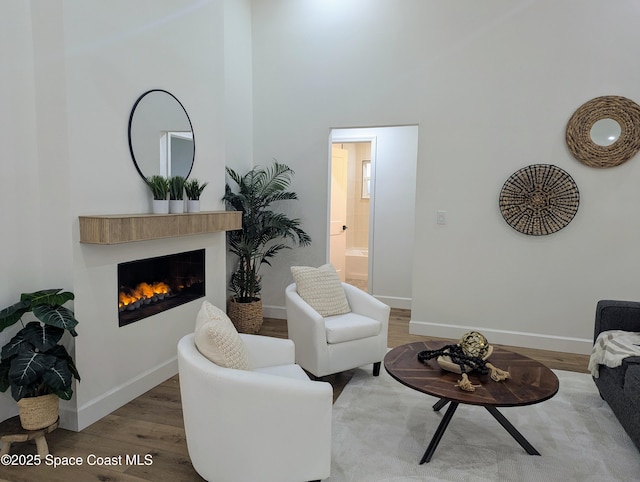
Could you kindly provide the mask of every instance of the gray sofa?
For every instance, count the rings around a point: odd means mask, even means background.
[[[616,368],[609,368],[601,365],[599,369],[599,378],[593,379],[602,397],[609,405],[616,416],[639,450],[640,450],[640,356],[626,357],[622,365]],[[640,302],[608,300],[602,300],[597,303],[596,311],[594,341],[601,331],[618,330],[640,332]]]

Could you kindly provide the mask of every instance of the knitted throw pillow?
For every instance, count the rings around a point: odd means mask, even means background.
[[[301,297],[316,311],[324,317],[348,313],[351,311],[343,288],[339,277],[333,266],[328,263],[318,268],[303,266],[294,266],[290,268],[296,284],[296,290]]]
[[[219,309],[207,301],[204,301],[197,318],[195,336],[195,345],[201,354],[214,363],[222,367],[246,370],[250,370],[249,356],[245,346],[239,334],[230,319]]]
[[[222,310],[216,306],[209,302],[205,300],[203,303],[201,308],[198,313],[196,318],[195,331],[196,331],[204,324],[212,320],[221,321],[229,319],[227,314]]]

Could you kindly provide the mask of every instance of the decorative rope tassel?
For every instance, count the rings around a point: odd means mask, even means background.
[[[502,370],[496,367],[490,363],[486,363],[486,367],[490,369],[491,371],[491,379],[497,382],[505,380],[510,378],[510,373],[507,371]]]
[[[462,373],[462,379],[458,380],[458,384],[454,385],[462,390],[466,391],[471,392],[475,391],[476,388],[482,386],[480,385],[473,385],[470,381],[466,373]]]

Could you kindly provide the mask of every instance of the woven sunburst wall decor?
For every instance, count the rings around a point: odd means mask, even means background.
[[[504,184],[499,197],[499,205],[502,215],[507,223],[519,232],[529,235],[547,235],[558,231],[570,223],[578,210],[579,200],[579,192],[576,184],[571,176],[563,170],[553,165],[543,164],[536,164],[522,168],[510,176]]]
[[[568,122],[566,133],[566,141],[570,151],[577,160],[591,167],[600,168],[606,168],[616,166],[625,162],[635,155],[640,148],[640,106],[628,98],[617,96],[603,96],[592,99],[578,108]],[[599,145],[592,140],[591,130],[595,123],[605,119],[612,119],[618,123],[621,131],[617,140],[610,145]]]

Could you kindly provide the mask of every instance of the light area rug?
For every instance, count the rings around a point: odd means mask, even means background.
[[[640,454],[607,405],[601,398],[590,375],[554,370],[560,381],[559,391],[552,399],[531,406],[498,408],[542,455],[530,456],[483,407],[459,405],[430,463],[418,464],[446,410],[433,411],[432,406],[438,399],[407,388],[393,379],[382,369],[379,377],[372,377],[370,366],[357,370],[334,405],[332,431],[332,472],[329,481],[367,481],[530,481],[535,482],[554,481],[640,481]]]

